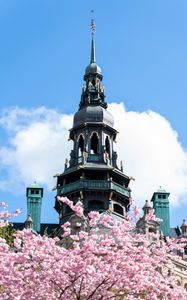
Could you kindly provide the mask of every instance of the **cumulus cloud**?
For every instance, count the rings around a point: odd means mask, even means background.
[[[160,186],[164,187],[167,191],[171,193],[170,200],[171,204],[176,205],[180,205],[185,199],[187,195],[187,154],[180,144],[177,132],[172,128],[170,123],[161,115],[153,111],[143,112],[126,111],[124,105],[113,103],[109,107],[115,118],[115,127],[120,131],[116,148],[120,158],[124,159],[125,172],[129,175],[133,175],[137,180],[131,184],[133,192],[133,198],[143,205],[146,198],[150,199],[153,193]]]
[[[10,182],[14,182],[14,186],[18,189],[35,181],[46,185],[50,190],[54,183],[53,176],[54,172],[63,172],[64,160],[69,154],[71,146],[71,143],[67,143],[68,137],[68,130],[71,126],[72,122],[72,115],[64,115],[57,112],[57,111],[43,107],[35,109],[29,110],[15,108],[5,111],[4,111],[0,119],[0,123],[8,135],[9,139],[9,145],[0,149],[0,156],[1,172],[3,168],[7,178],[2,181],[2,188],[6,189],[10,187]]]
[[[178,136],[169,123],[164,117],[152,111],[144,112],[139,112],[127,111],[122,103],[120,104],[114,103],[109,105],[109,109],[114,116],[115,122],[115,128],[120,132],[117,139],[116,149],[118,153],[119,160],[124,160],[124,170],[127,175],[131,175],[136,178],[136,182],[131,182],[131,186],[133,193],[133,197],[138,204],[142,205],[146,199],[151,197],[152,193],[161,185],[171,193],[170,201],[174,205],[180,205],[184,200],[187,194],[187,154],[179,142]],[[69,156],[70,151],[72,147],[72,143],[67,141],[69,134],[68,129],[71,128],[73,115],[62,114],[57,111],[43,107],[33,109],[26,109],[14,108],[3,111],[0,117],[0,129],[4,130],[4,134],[6,138],[6,144],[0,146],[0,189],[9,190],[11,182],[19,189],[24,187],[35,180],[51,189],[55,182],[52,177],[54,173],[63,171],[65,158]]]

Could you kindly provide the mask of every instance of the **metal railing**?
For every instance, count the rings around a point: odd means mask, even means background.
[[[108,189],[113,190],[119,193],[128,197],[130,196],[129,190],[122,186],[112,181],[104,180],[87,180],[81,179],[81,180],[70,183],[64,186],[61,190],[61,192],[62,194],[67,193],[74,191],[78,189]]]

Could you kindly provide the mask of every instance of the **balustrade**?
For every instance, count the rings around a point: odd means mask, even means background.
[[[67,193],[74,191],[78,189],[106,189],[113,190],[128,197],[130,196],[129,191],[129,190],[122,186],[112,181],[104,180],[87,180],[81,179],[81,180],[70,183],[61,188],[61,192],[62,194]]]

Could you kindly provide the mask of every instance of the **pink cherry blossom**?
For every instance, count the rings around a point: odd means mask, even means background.
[[[62,202],[69,206],[72,210],[73,211],[75,212],[77,216],[82,217],[83,215],[83,208],[82,203],[83,202],[79,201],[74,205],[73,206],[73,202],[71,202],[68,198],[64,197],[61,197],[59,196],[57,197],[58,201]]]
[[[133,213],[135,218],[137,218],[139,216],[140,212],[140,208],[139,208],[136,206],[134,206],[133,209]]]
[[[182,287],[178,286],[175,277],[164,271],[168,268],[172,269],[174,265],[173,261],[180,258],[172,251],[176,249],[182,249],[186,241],[184,238],[181,245],[180,240],[174,240],[169,238],[165,241],[151,242],[142,234],[136,234],[132,223],[128,219],[123,222],[113,221],[111,227],[111,219],[106,215],[103,216],[103,226],[109,223],[111,228],[104,231],[102,226],[102,231],[91,224],[98,224],[102,219],[101,215],[91,212],[87,218],[84,214],[81,218],[87,223],[86,231],[81,231],[76,235],[72,236],[70,233],[70,223],[68,222],[62,225],[64,232],[64,240],[61,241],[57,238],[50,238],[46,236],[41,236],[30,230],[16,231],[13,249],[7,245],[5,240],[0,238],[0,300],[86,300],[135,300],[139,299],[150,300],[187,300],[187,292]],[[74,211],[81,213],[81,204],[79,203]],[[75,205],[67,199],[64,201],[74,209]],[[67,242],[72,239],[72,244]],[[66,248],[62,247],[64,242]],[[94,220],[92,223],[92,216]]]
[[[146,215],[146,219],[148,220],[152,220],[156,222],[160,222],[158,223],[162,222],[162,219],[156,217],[154,209],[151,209],[149,213]]]

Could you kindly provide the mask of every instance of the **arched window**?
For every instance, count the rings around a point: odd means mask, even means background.
[[[90,154],[98,154],[98,135],[94,132],[91,137],[90,148]]]
[[[187,291],[187,283],[185,283],[184,287]]]
[[[82,135],[82,133],[79,137],[78,142],[78,156],[81,156],[84,149],[84,139]]]
[[[123,209],[120,205],[116,204],[114,204],[113,209],[114,207],[114,212],[115,212],[121,215],[124,215],[123,210]]]
[[[110,157],[110,144],[108,136],[107,136],[105,140],[105,145],[106,151]]]
[[[104,208],[104,203],[102,201],[96,200],[91,201],[89,203],[89,207],[87,207],[91,210],[103,210]]]

